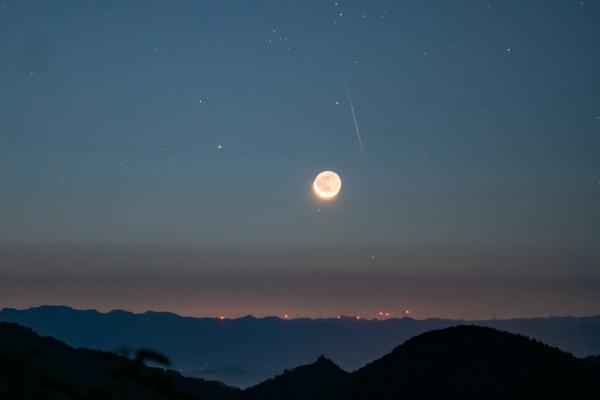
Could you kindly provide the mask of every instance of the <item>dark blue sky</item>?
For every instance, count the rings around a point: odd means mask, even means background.
[[[55,302],[94,308],[165,309],[188,314],[276,314],[297,312],[304,315],[413,310],[417,316],[486,317],[557,313],[586,314],[600,312],[600,4],[592,1],[168,1],[17,1],[0,1],[0,294],[0,303],[16,307]],[[324,168],[339,172],[344,184],[338,200],[326,203],[313,198],[311,181]],[[347,79],[366,152],[362,158],[343,80]]]

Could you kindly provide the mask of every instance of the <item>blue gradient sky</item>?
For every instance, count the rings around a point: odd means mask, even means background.
[[[592,1],[295,1],[0,1],[0,303],[20,307],[53,302],[96,308],[165,309],[186,314],[279,314],[295,311],[304,315],[413,310],[416,316],[470,317],[598,313],[600,308],[600,4]],[[316,174],[325,168],[339,172],[345,184],[337,201],[325,203],[316,200],[309,189]],[[343,80],[349,84],[366,150],[362,159]]]

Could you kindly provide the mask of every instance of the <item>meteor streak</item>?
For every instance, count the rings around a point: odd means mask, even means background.
[[[355,112],[349,87],[348,83],[346,78],[344,77],[345,88],[349,103],[352,114],[354,125],[360,148],[363,159],[366,159],[362,140]]]

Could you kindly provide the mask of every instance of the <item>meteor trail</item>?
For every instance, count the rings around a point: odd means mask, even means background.
[[[365,156],[363,144],[359,128],[357,121],[350,91],[348,83],[346,78],[344,77],[345,88],[353,118],[355,129],[357,136],[361,152],[363,159],[365,159]]]

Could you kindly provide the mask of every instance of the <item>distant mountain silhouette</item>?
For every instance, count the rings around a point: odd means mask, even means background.
[[[600,389],[600,367],[589,359],[580,359],[537,341],[518,335],[478,326],[459,326],[424,333],[407,341],[383,357],[350,374],[323,356],[315,362],[289,370],[273,378],[242,391],[218,383],[184,377],[173,371],[144,365],[144,360],[156,363],[167,363],[162,356],[147,350],[139,351],[134,359],[98,351],[74,349],[55,339],[39,336],[31,330],[12,323],[0,323],[0,398],[10,400],[109,399],[270,400],[274,399],[297,400],[348,400],[429,399],[596,399]]]
[[[45,306],[26,310],[0,309],[0,320],[17,323],[29,327],[42,334],[62,340],[71,346],[113,351],[122,347],[133,348],[145,347],[169,355],[175,369],[184,375],[220,380],[230,385],[241,387],[254,385],[277,374],[286,369],[309,364],[324,353],[347,371],[355,370],[389,352],[400,343],[423,332],[463,324],[464,321],[435,319],[419,320],[405,318],[380,321],[349,318],[333,319],[301,319],[285,320],[273,317],[263,318],[246,317],[236,319],[196,318],[182,317],[172,313],[152,312],[137,314],[119,310],[103,313],[92,310],[77,310],[61,306]],[[478,321],[470,322],[532,337],[578,356],[600,355],[600,316],[582,318],[563,317]]]

